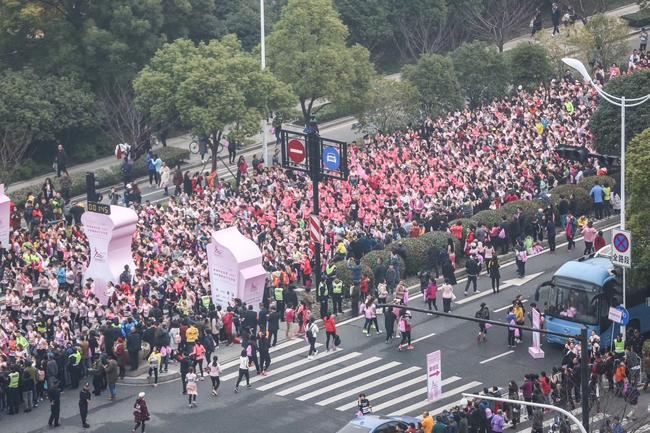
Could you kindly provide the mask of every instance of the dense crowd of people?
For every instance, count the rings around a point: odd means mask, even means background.
[[[149,155],[149,181],[167,189],[173,186],[175,197],[164,206],[143,202],[136,185],[129,177],[126,204],[135,207],[139,218],[132,248],[136,269],[127,268],[106,290],[108,304],[101,304],[94,292],[94,281],[83,276],[88,264],[88,245],[80,223],[83,205],[69,202],[69,178],[61,158],[61,187],[57,189],[49,179],[14,214],[10,245],[0,245],[0,290],[4,298],[4,309],[0,311],[0,410],[15,415],[20,407],[29,412],[49,395],[52,400],[65,387],[77,388],[84,377],[90,376],[95,396],[107,389],[114,400],[118,379],[145,359],[153,382],[174,358],[186,372],[198,368],[203,378],[203,361],[209,361],[219,344],[250,339],[246,332],[259,318],[250,305],[213,306],[205,250],[213,230],[235,226],[259,245],[270,279],[261,305],[275,324],[287,314],[311,308],[310,298],[300,303],[293,287],[298,283],[309,287],[314,272],[325,273],[328,293],[340,310],[340,286],[333,267],[334,260],[352,257],[358,260],[363,254],[407,236],[419,236],[430,230],[447,230],[452,238],[458,231],[448,222],[519,199],[543,198],[560,182],[574,182],[593,167],[562,160],[553,152],[556,144],[591,145],[591,134],[586,126],[597,105],[597,92],[568,76],[528,92],[520,87],[510,96],[474,110],[464,110],[436,119],[427,118],[419,128],[367,137],[362,146],[350,148],[350,180],[322,183],[321,217],[325,228],[324,269],[314,269],[306,222],[311,211],[311,183],[303,176],[276,166],[264,168],[260,160],[253,161],[252,170],[240,156],[238,188],[213,174],[182,172],[180,166],[171,171],[155,154]],[[385,265],[389,292],[398,294],[402,276],[398,260]],[[509,233],[513,226],[505,224],[492,233],[495,239],[521,240],[521,233]],[[452,284],[455,255],[451,241],[446,276]],[[380,287],[366,287],[362,297],[372,290],[381,299]],[[403,335],[401,346],[410,348],[410,337]],[[300,332],[305,332],[307,314],[302,315]],[[481,243],[484,229],[472,234]],[[471,250],[478,246],[469,241],[468,254],[477,257]],[[507,241],[502,242],[503,252],[510,248]],[[137,354],[145,342],[145,356]]]

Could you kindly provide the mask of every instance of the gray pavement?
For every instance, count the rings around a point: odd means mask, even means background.
[[[342,341],[341,350],[326,353],[324,331],[317,339],[321,352],[312,360],[307,357],[307,346],[303,339],[285,340],[274,347],[269,377],[252,376],[252,389],[242,389],[237,395],[233,391],[238,361],[227,359],[235,355],[220,349],[217,353],[223,362],[222,384],[218,398],[209,398],[209,381],[199,382],[198,408],[189,409],[178,380],[152,387],[118,385],[118,402],[108,402],[104,395],[91,401],[90,432],[107,432],[130,431],[132,404],[138,392],[145,390],[152,417],[147,432],[176,432],[189,427],[196,431],[262,431],[270,433],[299,432],[335,432],[354,416],[355,396],[362,391],[367,393],[377,413],[419,415],[425,409],[435,413],[459,403],[463,392],[478,392],[484,387],[505,386],[510,379],[520,382],[525,374],[550,369],[561,361],[562,352],[559,347],[544,343],[545,359],[534,360],[526,353],[532,337],[524,334],[524,342],[514,349],[507,348],[505,329],[490,329],[487,344],[476,345],[476,324],[415,313],[413,334],[414,350],[397,352],[397,340],[385,345],[385,334],[367,336],[361,332],[362,318],[343,319],[337,326]],[[555,254],[545,252],[530,259],[527,264],[527,278],[518,279],[512,262],[503,262],[502,277],[511,284],[497,294],[492,294],[486,276],[479,278],[480,294],[462,297],[463,279],[455,289],[458,298],[452,310],[459,315],[473,316],[480,302],[486,302],[494,320],[505,318],[505,309],[516,295],[521,294],[528,304],[532,301],[536,287],[550,276],[564,262],[578,257],[582,247],[579,241],[577,250],[568,253],[561,242]],[[443,395],[437,402],[426,402],[425,355],[439,348],[442,352]],[[46,430],[47,408],[46,403],[27,416],[23,414],[0,420],[0,432],[38,432]],[[75,391],[66,391],[63,396],[61,432],[80,432]],[[608,416],[630,412],[617,399],[610,403],[604,400],[603,407]],[[425,306],[413,285],[410,306]],[[637,408],[637,417],[647,407],[648,397],[644,394]],[[600,426],[606,415],[593,414],[593,428]],[[512,431],[530,433],[530,424],[525,422]],[[380,329],[384,330],[383,317],[379,316]],[[238,348],[229,348],[228,352],[237,352]]]

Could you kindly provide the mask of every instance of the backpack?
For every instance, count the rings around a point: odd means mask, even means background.
[[[501,228],[498,234],[498,237],[501,239],[505,239],[506,235],[505,230],[504,228]]]

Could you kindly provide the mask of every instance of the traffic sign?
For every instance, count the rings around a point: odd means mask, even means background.
[[[613,264],[619,266],[630,268],[632,263],[631,254],[631,235],[629,231],[615,229],[612,232],[612,244],[613,246],[611,258]]]
[[[630,315],[627,309],[620,305],[616,307],[617,308],[615,309],[621,313],[621,319],[619,323],[620,324],[624,326],[628,325],[630,321]]]
[[[622,320],[622,315],[623,313],[615,307],[611,307],[609,308],[608,319],[611,321],[615,323],[621,324]]]
[[[323,162],[326,169],[331,171],[335,171],[339,169],[341,164],[341,160],[339,151],[333,147],[325,147],[323,150]]]
[[[289,141],[287,146],[288,150],[288,156],[293,162],[297,164],[301,164],[305,160],[306,156],[306,149],[304,144],[300,141],[296,139],[293,139]]]

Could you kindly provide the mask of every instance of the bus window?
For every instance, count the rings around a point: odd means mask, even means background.
[[[549,281],[548,281],[541,284],[537,289],[535,295],[535,301],[543,307],[542,311],[546,312],[548,308],[549,302],[549,298],[550,288],[553,284]]]
[[[598,309],[598,293],[594,291],[587,291],[571,287],[559,286],[553,286],[550,291],[549,306],[547,313],[556,316],[560,318],[582,323],[590,324],[594,325],[598,323],[599,314]]]

